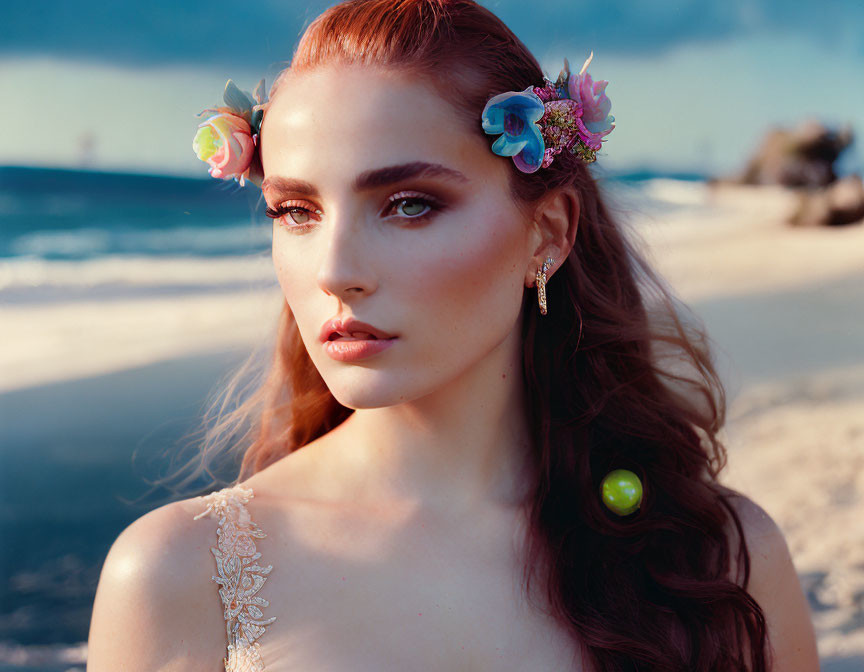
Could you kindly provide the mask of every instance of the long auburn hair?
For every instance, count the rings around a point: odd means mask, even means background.
[[[712,361],[704,328],[644,259],[611,214],[587,165],[570,152],[561,152],[549,168],[526,175],[513,167],[509,189],[526,209],[558,189],[574,189],[580,201],[576,241],[564,264],[547,285],[548,315],[540,317],[534,291],[525,290],[521,328],[528,419],[534,438],[530,495],[525,504],[530,525],[523,577],[528,594],[535,575],[545,589],[545,601],[538,605],[570,631],[597,672],[635,670],[765,670],[771,653],[763,611],[747,592],[751,565],[739,517],[728,499],[738,494],[719,485],[717,476],[726,464],[726,449],[716,437],[726,418],[725,391]],[[290,74],[326,64],[366,64],[401,70],[428,82],[452,103],[457,117],[491,142],[479,125],[480,112],[491,95],[543,84],[543,70],[530,52],[497,16],[471,0],[348,0],[325,11],[305,29],[290,64],[272,84],[270,99]],[[336,427],[354,411],[336,402],[308,355],[288,304],[282,304],[271,355],[262,362],[257,352],[234,372],[206,413],[200,463],[189,479],[195,478],[214,455],[233,451],[241,455],[239,482]],[[620,518],[606,510],[598,494],[602,477],[616,467],[635,471],[644,485],[643,503],[637,513]],[[725,529],[731,519],[737,531],[739,576],[743,567],[743,585],[728,579],[733,551]],[[245,397],[233,411],[230,404]]]

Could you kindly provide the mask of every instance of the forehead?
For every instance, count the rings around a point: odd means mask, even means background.
[[[280,86],[268,107],[262,127],[262,155],[265,173],[298,176],[294,173],[338,176],[343,170],[352,177],[359,170],[419,160],[440,163],[468,173],[491,169],[490,152],[476,132],[466,127],[451,104],[430,85],[402,73],[365,66],[324,66],[301,74],[292,73]]]

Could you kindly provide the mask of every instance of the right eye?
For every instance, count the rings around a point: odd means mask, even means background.
[[[310,215],[315,214],[319,215],[323,213],[317,209],[309,209],[290,201],[273,208],[267,207],[265,211],[266,216],[281,222],[285,215],[289,215],[299,229],[309,224],[310,219]]]

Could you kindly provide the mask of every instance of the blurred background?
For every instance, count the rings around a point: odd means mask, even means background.
[[[147,486],[182,457],[183,444],[225,376],[255,348],[268,349],[282,300],[270,263],[271,228],[257,187],[213,179],[191,149],[200,111],[219,104],[228,78],[250,94],[262,77],[268,90],[306,25],[332,2],[188,2],[110,3],[35,0],[5,5],[0,26],[0,379],[0,670],[83,671],[90,612],[102,563],[112,541],[128,523],[172,495]],[[724,438],[730,454],[723,481],[753,497],[782,526],[810,604],[825,672],[864,669],[864,208],[864,152],[854,138],[864,130],[864,4],[857,0],[802,2],[771,0],[544,1],[483,1],[521,37],[553,80],[567,56],[575,72],[593,49],[590,74],[606,81],[616,125],[592,169],[615,213],[673,289],[708,329],[729,394],[730,412]],[[230,483],[238,466],[228,461],[217,476]]]

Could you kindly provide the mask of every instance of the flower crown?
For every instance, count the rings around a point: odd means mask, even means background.
[[[556,155],[565,149],[574,153],[588,163],[595,161],[602,142],[614,127],[614,117],[608,113],[612,105],[605,93],[606,80],[594,81],[586,70],[593,57],[593,50],[578,74],[570,74],[568,60],[554,83],[546,79],[543,87],[528,86],[524,91],[512,91],[496,95],[487,102],[481,116],[483,130],[488,134],[501,133],[490,149],[497,155],[511,157],[519,171],[530,173],[549,166]],[[261,125],[267,103],[263,78],[257,85],[253,97],[241,90],[229,78],[223,94],[225,105],[200,112],[195,116],[210,115],[199,126],[191,145],[198,158],[210,165],[209,173],[213,178],[234,179],[243,187],[255,164]]]
[[[253,97],[242,91],[229,78],[223,94],[224,106],[206,109],[195,116],[199,117],[205,114],[211,115],[200,124],[193,140],[192,147],[198,158],[210,165],[208,172],[212,177],[224,179],[234,178],[243,187],[254,162],[266,100],[263,78],[257,85]]]
[[[523,91],[512,91],[496,95],[487,102],[481,116],[483,130],[488,134],[502,133],[491,146],[492,151],[501,156],[510,156],[519,170],[526,173],[532,173],[551,164],[555,156],[564,150],[571,151],[587,163],[595,161],[602,142],[615,126],[613,116],[609,114],[611,102],[605,93],[606,80],[593,81],[586,70],[593,57],[593,50],[578,74],[571,74],[568,61],[564,59],[564,67],[554,83],[544,77],[545,85],[541,87],[529,86]]]

